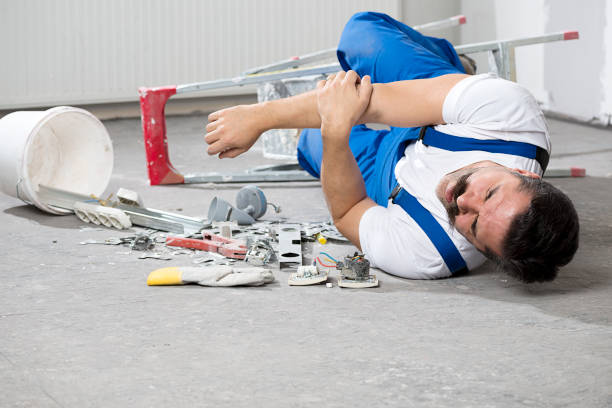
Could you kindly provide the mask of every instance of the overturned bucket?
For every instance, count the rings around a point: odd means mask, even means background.
[[[0,189],[5,193],[34,205],[44,211],[55,214],[65,214],[71,211],[54,207],[42,202],[38,196],[39,184],[86,195],[102,195],[109,182],[113,166],[113,150],[111,140],[103,124],[92,114],[82,109],[64,106],[60,106],[43,111],[18,111],[9,114],[0,119],[0,140],[2,144],[0,151]]]

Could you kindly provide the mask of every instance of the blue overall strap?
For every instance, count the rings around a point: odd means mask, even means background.
[[[502,153],[534,159],[539,163],[543,171],[545,171],[549,160],[549,155],[546,150],[538,146],[527,143],[501,140],[483,140],[479,139],[455,136],[440,132],[431,127],[422,127],[418,138],[426,145],[450,151],[472,151],[476,150],[494,153]]]
[[[398,185],[393,191],[390,197],[393,203],[400,205],[414,220],[426,234],[437,250],[442,257],[450,272],[454,275],[468,271],[467,266],[459,251],[454,244],[446,232],[429,211],[420,204],[416,198]]]

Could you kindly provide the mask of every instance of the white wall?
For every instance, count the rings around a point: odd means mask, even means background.
[[[604,32],[604,38],[606,39],[603,51],[605,55],[605,60],[601,75],[601,80],[604,90],[604,95],[601,103],[599,115],[600,117],[600,122],[605,123],[612,124],[612,2],[608,1],[606,4],[606,10],[605,14],[606,18],[606,26]]]
[[[461,27],[459,43],[464,44],[493,40],[497,38],[495,9],[494,4],[488,0],[460,0],[461,8],[461,12],[467,17],[467,24]],[[474,54],[470,56],[475,59],[477,63],[480,72],[486,72],[487,62],[486,54]]]
[[[552,109],[588,120],[599,118],[601,104],[604,99],[604,85],[601,80],[605,57],[604,50],[606,41],[612,41],[612,38],[604,38],[606,24],[605,17],[606,2],[612,5],[612,1],[602,0],[591,0],[579,4],[572,0],[548,0],[548,17],[546,28],[550,31],[557,31],[569,28],[574,28],[580,30],[580,40],[568,42],[564,44],[552,44],[545,48],[545,69],[547,74],[544,83],[550,94],[549,104]]]
[[[477,27],[469,25],[462,31],[461,43],[466,43],[495,39],[506,39],[569,30],[579,30],[580,40],[567,41],[517,48],[516,52],[517,70],[517,82],[528,87],[545,109],[581,120],[609,125],[612,112],[612,0],[591,0],[583,2],[572,0],[497,0],[493,1],[479,0],[461,0],[461,9],[470,22],[479,22]],[[478,61],[487,64],[482,56]]]
[[[496,1],[495,6],[495,15],[496,39],[507,39],[518,38],[542,34],[546,32],[547,9],[545,0],[517,0],[513,1]],[[547,91],[544,87],[544,49],[551,44],[517,47],[515,52],[517,75],[517,81],[531,90],[535,97],[542,102],[548,102],[549,96]]]
[[[185,83],[231,77],[250,67],[335,45],[345,22],[353,12],[364,10],[382,11],[413,25],[465,13],[468,25],[435,33],[456,44],[528,36],[552,31],[580,29],[581,40],[531,46],[517,49],[517,81],[531,90],[545,108],[589,120],[593,118],[608,123],[612,112],[612,0],[590,0],[579,3],[574,0],[312,0],[307,2],[292,0],[0,0],[0,48],[3,52],[0,67],[0,110],[13,110],[27,107],[131,101],[137,101],[137,87]],[[481,68],[486,67],[486,56],[476,58]],[[245,93],[244,89],[233,89],[234,93]]]
[[[3,56],[0,66],[0,110],[12,110],[21,108],[62,104],[91,104],[110,102],[137,101],[137,87],[188,83],[236,76],[245,69],[293,56],[335,46],[344,24],[353,13],[364,10],[381,11],[416,25],[458,14],[460,2],[441,0],[422,1],[416,0],[256,0],[0,0],[0,38]],[[205,95],[252,92],[253,89],[236,88],[210,92]],[[453,28],[438,32],[451,40],[459,38],[459,29]]]
[[[461,5],[459,1],[437,0],[429,0],[425,1],[419,0],[399,0],[399,9],[397,18],[411,26],[439,20],[461,14]],[[437,30],[426,34],[441,37],[448,39],[451,43],[455,44],[459,43],[461,31],[465,26],[454,27],[441,30]]]
[[[137,88],[144,85],[153,86],[201,81],[235,76],[247,68],[296,55],[334,46],[345,22],[356,11],[374,9],[396,15],[401,2],[380,0],[302,1],[270,0],[229,0],[219,1],[180,0],[0,0],[0,39],[3,52],[0,67],[0,109],[42,105],[107,102],[137,100]]]

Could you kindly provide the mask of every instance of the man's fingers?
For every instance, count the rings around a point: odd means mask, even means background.
[[[228,147],[219,140],[218,140],[208,146],[207,152],[209,155],[213,155],[224,152],[224,151],[228,149]]]
[[[223,125],[217,125],[219,126],[215,126],[212,130],[208,131],[207,132],[205,136],[205,141],[209,144],[210,144],[214,142],[220,138],[222,130],[223,130]],[[207,125],[207,130],[208,130],[208,126]]]
[[[209,132],[205,135],[204,139],[206,143],[210,145],[219,140],[220,136],[219,132],[218,130],[214,130],[216,131]]]
[[[349,83],[353,84],[357,83],[359,78],[358,74],[354,71],[353,70],[349,70],[346,74],[344,80],[345,83]]]
[[[346,72],[344,71],[339,71],[334,78],[335,82],[340,82],[345,78],[346,74]]]
[[[244,153],[245,150],[240,148],[234,148],[223,151],[219,154],[219,158],[221,159],[226,158],[234,158],[243,153]]]
[[[205,128],[206,132],[209,133],[217,129],[220,124],[220,121],[212,121],[207,124]]]
[[[365,75],[361,80],[361,83],[359,89],[360,95],[364,93],[371,94],[373,87],[371,83],[371,79],[369,75]]]
[[[208,121],[211,122],[212,122],[218,119],[220,115],[221,111],[216,111],[208,115]]]
[[[319,89],[323,88],[325,85],[327,81],[325,80],[322,80],[318,81],[316,88]]]

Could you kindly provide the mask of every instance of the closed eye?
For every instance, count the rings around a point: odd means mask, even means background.
[[[485,198],[485,201],[489,199],[499,190],[500,186],[496,186],[496,187],[488,191],[488,192]]]
[[[478,216],[476,216],[471,226],[471,229],[472,235],[475,239],[476,237],[478,225]],[[485,197],[485,201],[489,200],[495,193],[499,190],[500,186],[496,186],[495,188],[489,190],[486,195]]]

